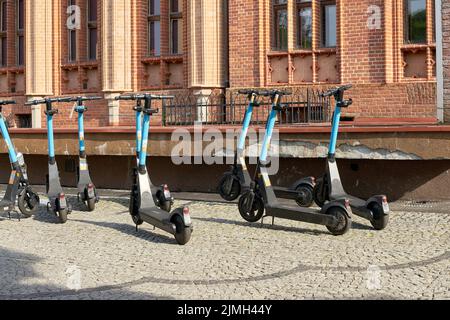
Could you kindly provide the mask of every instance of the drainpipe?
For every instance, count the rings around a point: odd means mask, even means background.
[[[437,95],[437,118],[440,123],[442,123],[447,119],[444,119],[444,83],[443,60],[443,38],[442,15],[442,4],[441,0],[435,0],[435,12],[436,34],[436,65]]]

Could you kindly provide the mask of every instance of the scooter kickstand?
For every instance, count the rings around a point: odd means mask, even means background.
[[[139,227],[136,223],[136,228],[135,229],[137,234],[139,231]]]
[[[274,226],[275,217],[272,217],[272,226]]]

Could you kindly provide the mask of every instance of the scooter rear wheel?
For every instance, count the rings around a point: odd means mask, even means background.
[[[222,178],[219,183],[218,190],[221,197],[225,200],[230,202],[236,200],[239,196],[241,192],[241,186],[239,180],[234,174],[230,173],[226,173]],[[230,187],[228,191],[227,185],[230,184],[231,182],[231,189]]]
[[[62,224],[66,223],[68,219],[68,209],[61,209],[60,211],[59,209],[58,216],[59,222]]]
[[[328,215],[332,215],[333,216],[337,219],[337,223],[333,225],[328,225],[326,226],[329,231],[334,235],[336,236],[343,235],[348,232],[351,227],[352,221],[350,217],[349,217],[344,209],[340,207],[331,207],[327,212]]]
[[[24,187],[20,193],[18,199],[18,206],[20,211],[24,216],[28,218],[34,215],[39,209],[39,205],[40,201],[39,197],[36,193],[29,191],[27,191]]]
[[[327,196],[324,197],[322,191],[323,187],[323,179],[319,179],[318,178],[317,183],[313,190],[313,198],[315,203],[321,208],[324,206],[326,201],[330,199],[327,199]],[[328,191],[326,190],[323,192],[327,195],[328,195]]]
[[[241,217],[248,222],[254,223],[258,221],[263,217],[265,209],[264,202],[259,196],[255,195],[253,198],[253,203],[249,207],[248,202],[251,197],[250,193],[245,193],[247,194],[242,195],[239,201],[238,206]]]
[[[312,187],[308,185],[301,185],[296,188],[297,195],[296,200],[295,198],[297,204],[301,207],[309,207],[313,204],[314,200],[314,197],[313,193],[314,191]]]
[[[368,208],[372,213],[374,218],[370,220],[370,221],[375,230],[381,230],[385,229],[389,221],[389,215],[386,215],[382,207],[379,203],[373,202],[369,204]]]
[[[180,245],[184,245],[188,243],[191,237],[191,235],[192,231],[190,227],[186,227],[183,220],[179,215],[175,215],[172,220],[172,223],[174,223],[176,227],[176,231],[175,238],[178,244]]]
[[[92,199],[88,199],[86,202],[87,207],[89,212],[93,212],[95,209],[96,203],[96,199],[94,198],[90,198]]]

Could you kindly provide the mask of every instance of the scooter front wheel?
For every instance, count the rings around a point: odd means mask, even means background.
[[[27,218],[33,216],[38,211],[39,207],[40,200],[38,195],[35,193],[24,188],[19,194],[18,201],[18,206],[21,213]]]
[[[221,197],[225,200],[230,202],[236,200],[239,196],[241,192],[241,186],[239,180],[234,174],[230,173],[226,173],[222,178],[219,183],[218,190]]]
[[[381,230],[385,229],[389,221],[389,215],[386,215],[382,207],[379,203],[373,202],[369,204],[368,208],[372,213],[373,217],[370,221],[375,230]]]
[[[327,212],[328,215],[333,215],[336,219],[336,223],[332,225],[328,225],[326,226],[329,231],[334,235],[336,236],[343,235],[348,232],[351,226],[352,222],[351,218],[347,215],[347,213],[343,208],[339,207],[331,207]]]
[[[180,245],[184,245],[188,243],[191,237],[192,231],[191,227],[186,227],[184,222],[182,218],[178,215],[175,215],[172,220],[172,223],[174,223],[176,228],[175,238],[178,244]]]
[[[241,196],[239,200],[238,206],[241,217],[248,222],[254,223],[260,220],[263,216],[265,209],[264,202],[259,196],[250,194],[249,192]],[[252,203],[250,204],[250,200]]]
[[[314,200],[314,197],[313,193],[314,191],[312,187],[308,185],[301,185],[296,188],[297,195],[296,200],[295,198],[297,204],[301,207],[309,207],[313,204]]]

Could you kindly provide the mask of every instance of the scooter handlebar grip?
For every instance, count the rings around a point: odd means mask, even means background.
[[[151,95],[149,96],[153,99],[162,100],[175,99],[175,96],[171,95]]]
[[[0,105],[9,105],[16,104],[16,101],[12,100],[7,100],[1,101],[0,99]]]
[[[126,96],[119,96],[115,97],[115,100],[135,100],[137,99],[135,95],[128,95]]]

